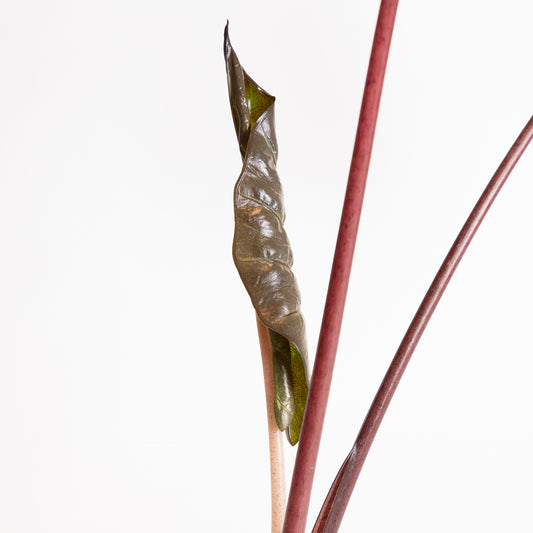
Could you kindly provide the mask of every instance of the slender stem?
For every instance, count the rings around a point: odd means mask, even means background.
[[[353,448],[343,464],[335,480],[325,501],[312,533],[333,533],[337,531],[358,477],[371,445],[389,404],[413,352],[420,339],[427,324],[454,272],[483,219],[512,170],[533,137],[533,117],[531,117],[486,187],[458,235],[428,290],[411,323],[386,374],[360,430]]]
[[[283,434],[278,428],[276,422],[274,413],[275,389],[272,348],[267,328],[256,315],[257,325],[263,368],[266,401],[270,459],[271,485],[271,533],[281,533],[285,514],[286,504],[285,471],[284,464]]]
[[[382,0],[377,22],[364,92],[345,198],[331,274],[306,411],[292,479],[283,533],[304,533],[312,485],[336,354],[349,279],[370,159],[380,100],[398,0]]]

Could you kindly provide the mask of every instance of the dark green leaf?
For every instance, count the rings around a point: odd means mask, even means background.
[[[235,230],[233,248],[233,257],[239,273],[259,317],[269,330],[274,360],[274,376],[276,385],[275,416],[279,428],[286,431],[290,443],[295,444],[299,438],[308,391],[308,368],[304,321],[300,309],[300,294],[292,271],[293,257],[289,242],[283,226],[285,215],[281,185],[276,169],[277,151],[274,123],[274,98],[255,83],[242,68],[231,46],[226,25],[224,48],[231,108],[244,166],[234,189],[235,215]]]

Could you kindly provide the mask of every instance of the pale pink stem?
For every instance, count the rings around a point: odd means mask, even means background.
[[[262,360],[265,389],[270,459],[271,485],[271,533],[281,533],[286,509],[286,496],[283,442],[284,435],[279,429],[276,422],[274,413],[275,389],[272,347],[267,328],[256,315],[258,333]]]

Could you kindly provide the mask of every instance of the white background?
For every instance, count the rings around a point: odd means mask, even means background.
[[[3,1],[0,6],[0,525],[1,533],[188,532],[268,532],[269,491],[263,391],[254,315],[230,257],[233,226],[232,189],[241,165],[228,102],[222,47],[223,25],[230,18],[232,41],[244,67],[256,81],[277,97],[277,131],[288,218],[286,225],[293,247],[312,354],[315,348],[376,17],[378,1],[306,2],[47,1]],[[433,275],[480,192],[533,111],[531,4],[525,1],[427,1],[400,2],[387,73],[343,329],[310,512],[309,527],[354,437],[386,368]],[[529,149],[506,185],[459,268],[406,372],[362,473],[340,531],[411,532],[533,531],[532,310],[533,149]],[[289,470],[295,452],[288,450]]]

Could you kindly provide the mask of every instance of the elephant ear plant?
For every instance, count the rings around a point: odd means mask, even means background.
[[[269,424],[272,485],[272,528],[277,531],[281,528],[285,507],[285,495],[282,447],[277,430],[285,431],[290,444],[295,445],[299,439],[308,392],[308,367],[304,320],[300,308],[300,295],[292,270],[293,256],[284,227],[285,213],[281,185],[276,168],[278,151],[274,123],[274,106],[275,98],[262,89],[243,69],[231,45],[226,25],[224,44],[230,103],[243,164],[242,170],[234,189],[235,229],[233,247],[234,262],[255,309],[263,359]]]
[[[363,97],[332,269],[312,375],[308,373],[305,334],[298,289],[292,271],[292,254],[283,226],[285,214],[279,179],[276,171],[277,145],[274,128],[274,98],[255,83],[242,68],[230,43],[226,25],[224,45],[231,109],[244,166],[234,190],[235,212],[234,261],[255,308],[265,377],[271,463],[272,497],[272,533],[305,533],[312,484],[340,332],[342,319],[385,72],[398,0],[381,0]],[[338,530],[354,486],[383,417],[413,352],[446,287],[486,213],[512,170],[533,137],[533,116],[527,123],[483,192],[445,258],[416,313],[377,392],[352,448],[334,480],[313,528],[313,533],[332,533]],[[285,505],[282,432],[286,432],[290,444],[294,445],[299,441],[289,497]]]

